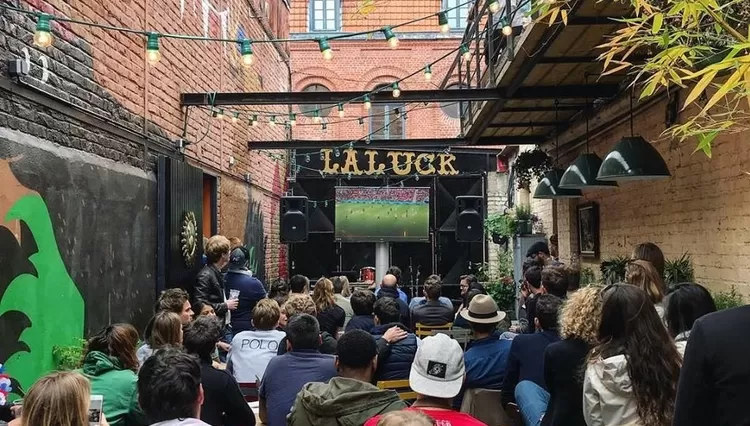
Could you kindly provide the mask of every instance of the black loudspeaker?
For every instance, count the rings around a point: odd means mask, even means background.
[[[483,197],[479,196],[458,196],[456,199],[456,241],[461,242],[476,242],[482,240],[484,233]]]
[[[292,243],[307,242],[308,236],[308,219],[307,212],[308,198],[303,196],[287,196],[281,198],[280,217],[280,243]]]

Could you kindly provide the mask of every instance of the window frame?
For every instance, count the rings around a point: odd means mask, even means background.
[[[403,103],[384,103],[380,104],[374,104],[370,111],[368,132],[371,140],[384,140],[405,139],[406,131],[406,124],[407,120],[404,117],[403,112],[406,105]],[[391,114],[395,114],[394,109],[400,109],[399,120],[400,118],[401,132],[400,136],[391,134],[391,125],[386,126],[386,124],[391,122],[392,120]],[[373,120],[381,114],[383,118],[383,129],[381,129],[375,133],[373,131]]]
[[[473,4],[466,4],[458,8],[446,11],[446,16],[452,32],[462,32],[466,29],[467,25],[469,11]],[[442,0],[442,9],[445,10],[454,7],[466,2],[463,0]],[[463,11],[464,19],[460,19]]]
[[[309,0],[308,5],[308,31],[318,33],[334,33],[342,31],[341,8],[341,0]],[[322,9],[321,9],[323,16],[322,20],[318,20],[323,24],[323,28],[316,28],[315,9],[316,3],[322,3]],[[328,29],[326,23],[332,19],[328,15],[329,13],[333,13],[334,27],[333,29]],[[326,6],[329,1],[334,1],[334,9],[332,10],[326,8]]]

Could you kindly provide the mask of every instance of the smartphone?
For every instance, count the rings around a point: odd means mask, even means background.
[[[102,413],[103,401],[103,395],[91,395],[90,399],[89,416],[89,426],[100,426],[101,424]]]

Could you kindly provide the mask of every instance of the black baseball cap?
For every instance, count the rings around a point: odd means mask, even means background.
[[[543,241],[539,241],[539,242],[534,243],[528,250],[526,254],[527,257],[531,257],[536,254],[540,252],[542,252],[546,254],[546,255],[550,255],[550,253],[549,248],[547,243]]]

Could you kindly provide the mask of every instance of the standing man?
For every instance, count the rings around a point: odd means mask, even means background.
[[[217,235],[209,239],[206,246],[207,265],[202,268],[197,276],[195,291],[195,299],[205,304],[211,305],[214,309],[215,314],[226,323],[227,314],[229,311],[237,309],[239,303],[237,299],[227,299],[225,292],[224,278],[221,270],[228,264],[230,257],[230,242],[225,236]]]
[[[254,277],[252,273],[248,268],[249,252],[243,245],[234,249],[231,253],[229,267],[228,271],[225,277],[227,291],[229,294],[229,299],[238,299],[238,304],[237,308],[231,315],[231,319],[232,333],[235,334],[252,329],[251,318],[252,312],[258,301],[266,297],[266,292],[261,281]]]

